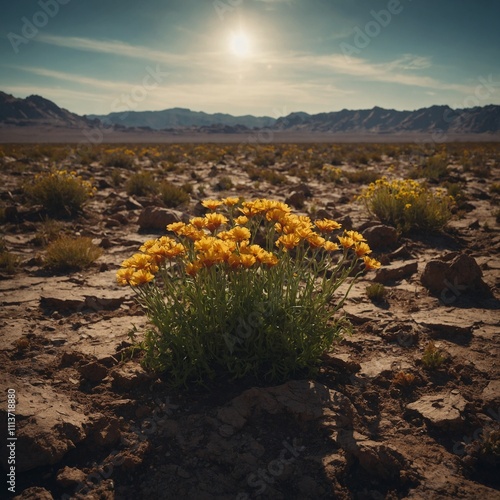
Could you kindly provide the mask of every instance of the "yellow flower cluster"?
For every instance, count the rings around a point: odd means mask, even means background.
[[[238,198],[230,197],[220,200],[205,200],[202,205],[211,211],[204,216],[191,218],[188,223],[180,222],[169,224],[166,229],[175,234],[177,239],[165,236],[158,239],[145,242],[138,253],[123,262],[117,274],[118,282],[122,285],[138,286],[153,280],[157,272],[168,262],[175,260],[183,264],[185,272],[193,277],[203,268],[209,268],[217,264],[226,265],[228,269],[246,269],[263,266],[271,267],[278,264],[280,252],[285,253],[304,243],[312,249],[322,249],[329,252],[340,250],[341,246],[346,250],[352,249],[357,257],[363,258],[366,269],[377,269],[381,264],[367,256],[371,251],[361,234],[354,231],[344,231],[343,236],[337,236],[339,243],[328,240],[333,231],[341,229],[341,225],[335,221],[328,219],[312,221],[309,217],[292,214],[289,206],[281,202],[264,199],[259,199],[240,203]],[[277,233],[275,244],[279,253],[274,253],[272,248],[267,249],[253,242],[252,228],[259,227],[261,220],[268,224],[268,230]],[[219,207],[226,210],[229,217],[216,211]],[[237,204],[237,209],[242,215],[234,217]],[[257,224],[252,223],[258,218]]]
[[[70,183],[77,183],[85,190],[87,197],[92,197],[98,189],[93,186],[91,182],[85,180],[74,171],[69,171],[64,169],[62,170],[54,170],[49,173],[43,173],[35,175],[35,181],[47,181],[51,180],[61,184]]]

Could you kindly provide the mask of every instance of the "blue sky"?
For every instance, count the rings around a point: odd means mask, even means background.
[[[379,107],[411,110],[436,104],[447,104],[454,108],[500,104],[500,1],[492,0],[142,0],[18,0],[3,4],[0,22],[0,89],[18,97],[39,94],[78,114],[106,114],[113,111],[134,110],[157,110],[181,106],[198,111],[261,115],[278,117],[294,111],[318,112]]]

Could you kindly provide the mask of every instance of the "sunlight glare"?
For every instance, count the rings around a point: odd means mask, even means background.
[[[232,32],[230,39],[230,49],[233,54],[239,57],[246,57],[250,55],[251,51],[251,45],[250,40],[246,34],[242,32]]]

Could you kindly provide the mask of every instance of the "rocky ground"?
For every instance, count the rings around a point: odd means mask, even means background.
[[[8,388],[16,391],[15,493],[9,493],[6,482],[0,486],[3,496],[27,499],[75,498],[124,499],[160,498],[169,499],[401,499],[500,498],[500,392],[498,346],[499,322],[500,238],[496,216],[499,195],[490,187],[500,181],[499,164],[486,159],[490,167],[486,177],[451,160],[447,179],[460,183],[460,204],[444,234],[402,236],[373,219],[355,198],[361,185],[341,180],[334,184],[297,178],[297,166],[278,161],[268,168],[286,176],[282,184],[252,183],[243,167],[252,160],[232,154],[217,162],[191,160],[164,175],[177,184],[191,182],[195,188],[189,205],[167,210],[153,197],[132,197],[118,181],[131,173],[123,168],[114,177],[97,161],[83,167],[71,156],[60,162],[94,178],[98,189],[80,217],[62,223],[65,230],[93,238],[104,253],[92,267],[82,272],[56,275],[44,269],[40,233],[44,227],[39,208],[26,206],[20,183],[51,163],[47,158],[32,159],[4,156],[0,168],[3,244],[21,259],[15,274],[2,273],[0,283],[0,343],[2,435],[6,435]],[[145,371],[140,364],[140,353],[132,351],[129,333],[135,330],[139,340],[146,322],[129,289],[115,285],[115,273],[121,261],[131,255],[146,239],[162,234],[166,222],[198,212],[198,199],[235,195],[251,198],[266,197],[283,201],[293,194],[305,201],[304,211],[329,216],[362,231],[384,266],[356,283],[343,310],[354,325],[353,333],[325,357],[319,374],[314,380],[292,380],[278,386],[262,386],[251,380],[210,382],[207,388],[169,389],[168,380]],[[346,171],[371,170],[380,175],[405,176],[414,158],[382,156],[361,166],[345,163],[339,167]],[[425,348],[432,340],[445,359],[436,369],[429,369],[422,360]],[[369,301],[365,288],[374,281],[385,284],[386,300]],[[232,187],[222,192],[217,184],[224,175],[232,179]],[[136,159],[136,169],[154,169],[152,161]],[[6,446],[2,440],[2,465],[7,468]],[[498,146],[491,146],[491,155],[498,155]]]

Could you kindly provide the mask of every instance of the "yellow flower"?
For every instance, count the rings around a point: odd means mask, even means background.
[[[207,219],[204,217],[194,217],[189,221],[192,226],[199,230],[205,228],[207,223]]]
[[[292,249],[298,245],[299,245],[301,240],[300,237],[293,233],[291,234],[285,234],[279,237],[276,242],[276,246],[278,246],[278,248],[281,244],[285,249],[289,250]]]
[[[200,203],[205,207],[211,210],[214,210],[224,203],[222,201],[214,200],[205,200]]]
[[[145,252],[156,244],[157,244],[157,240],[148,240],[138,249],[142,252]]]
[[[135,271],[133,268],[123,268],[118,270],[116,274],[118,284],[122,286],[125,286],[129,284]]]
[[[129,282],[131,286],[139,286],[143,284],[147,283],[153,280],[154,279],[154,275],[148,270],[144,269],[140,269],[133,273],[132,277]]]
[[[405,209],[408,209],[412,207],[412,204],[411,203],[407,203],[406,205],[405,203]]]
[[[350,238],[355,242],[362,242],[367,240],[358,232],[354,231],[350,230],[352,231],[345,231],[345,235]]]
[[[365,265],[366,270],[373,270],[377,269],[381,267],[381,263],[375,259],[371,258],[367,256],[363,256],[363,260]]]
[[[243,267],[248,268],[255,264],[256,263],[256,259],[254,255],[248,254],[244,254],[240,255],[240,260]]]
[[[323,246],[324,249],[328,251],[334,251],[339,250],[339,245],[330,241],[326,241]]]
[[[245,227],[236,226],[232,229],[228,231],[224,231],[216,235],[222,240],[230,240],[238,242],[249,240],[252,235],[249,229]]]
[[[266,214],[266,219],[269,221],[278,221],[284,217],[284,216],[288,213],[283,210],[279,208],[271,208]]]
[[[208,213],[205,217],[206,222],[205,226],[208,230],[212,232],[222,225],[227,223],[229,221],[228,220],[224,215],[211,212],[213,213]]]
[[[314,223],[316,226],[321,232],[328,233],[341,228],[341,224],[335,221],[328,219],[325,218],[321,220],[316,220]]]
[[[177,222],[167,225],[167,230],[171,231],[177,234],[181,234],[183,229],[186,227],[186,224],[182,222]]]
[[[372,251],[367,243],[363,242],[357,242],[356,244],[355,242],[354,250],[357,256],[360,257],[367,254],[371,253]]]
[[[311,235],[307,237],[307,240],[310,246],[314,248],[322,247],[325,243],[326,242],[325,238],[322,237],[316,233],[312,233]]]
[[[222,203],[229,207],[238,204],[239,200],[239,198],[237,197],[227,197],[222,200]]]
[[[234,219],[235,224],[242,226],[247,224],[249,220],[248,217],[244,216],[240,216]]]
[[[199,261],[195,261],[188,263],[186,266],[186,273],[190,275],[190,276],[194,276],[203,266],[201,262]]]
[[[339,236],[337,237],[341,245],[345,248],[349,248],[353,246],[355,242],[354,241],[353,239],[347,236]]]

